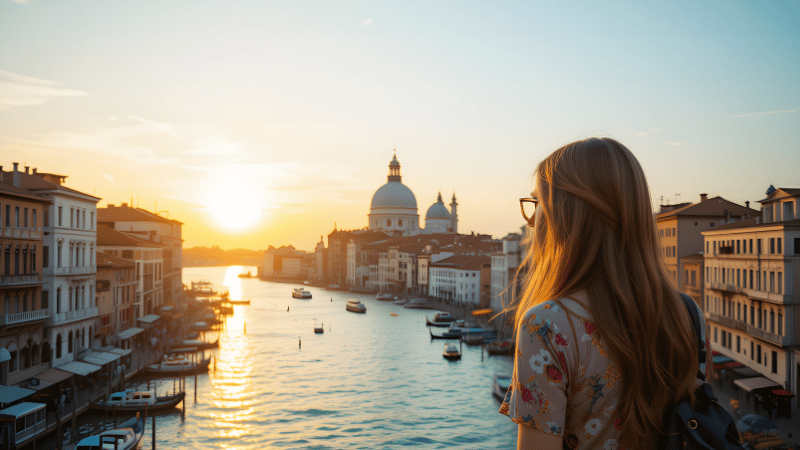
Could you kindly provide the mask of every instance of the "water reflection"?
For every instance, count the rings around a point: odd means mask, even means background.
[[[223,285],[228,288],[231,300],[242,300],[243,292],[241,279],[237,275],[244,273],[244,266],[229,266],[226,271],[224,276]]]

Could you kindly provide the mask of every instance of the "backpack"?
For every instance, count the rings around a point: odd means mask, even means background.
[[[667,412],[665,416],[665,423],[667,434],[659,441],[659,450],[734,450],[743,448],[735,422],[731,415],[719,404],[711,386],[706,382],[704,373],[698,373],[698,377],[704,382],[695,391],[696,403],[693,409],[688,398],[683,399]],[[680,294],[689,312],[698,342],[698,348],[701,349],[700,361],[705,362],[706,358],[700,325],[700,320],[695,302],[688,295]]]

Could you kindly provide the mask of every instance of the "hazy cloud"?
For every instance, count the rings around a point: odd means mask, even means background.
[[[114,177],[111,175],[106,173],[102,173],[101,175],[110,181],[113,182],[115,181]]]
[[[0,70],[0,111],[7,110],[20,106],[33,106],[41,104],[53,97],[74,96],[87,96],[87,92],[59,87],[59,83],[52,81],[19,75],[11,72]]]
[[[371,18],[366,18],[361,22],[362,26],[367,27],[373,24],[373,19]]]
[[[728,118],[735,118],[753,116],[773,115],[776,114],[785,114],[792,113],[800,111],[800,109],[793,109],[791,110],[787,110],[765,111],[752,113],[748,113],[728,116]]]

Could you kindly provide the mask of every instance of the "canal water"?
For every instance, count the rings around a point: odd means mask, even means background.
[[[220,345],[208,374],[199,375],[195,403],[193,378],[186,378],[186,411],[156,417],[156,448],[229,449],[390,449],[410,446],[424,448],[515,449],[516,425],[498,412],[500,404],[491,394],[493,375],[512,372],[512,360],[508,357],[487,356],[479,347],[464,347],[461,361],[449,362],[442,357],[443,341],[430,339],[424,319],[435,311],[405,309],[390,302],[380,302],[370,295],[305,287],[314,295],[310,301],[291,298],[293,285],[236,277],[245,271],[255,272],[255,267],[184,268],[183,283],[203,280],[213,282],[216,290],[229,289],[232,299],[250,299],[250,305],[234,306],[234,314],[226,319],[223,330],[219,333]],[[89,413],[79,418],[78,439],[112,427],[108,418]],[[347,312],[344,304],[350,299],[361,300],[367,307],[366,315]],[[174,380],[159,380],[158,393],[172,392]],[[152,448],[151,423],[148,419],[143,448]],[[314,325],[324,324],[324,334],[314,334]]]

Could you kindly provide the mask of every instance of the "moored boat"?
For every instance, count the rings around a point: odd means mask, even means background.
[[[182,349],[188,347],[194,347],[198,350],[204,350],[211,349],[219,347],[219,338],[213,342],[209,342],[197,339],[184,339],[179,347]],[[171,352],[173,349],[170,349]]]
[[[152,375],[169,376],[187,375],[191,374],[200,373],[207,371],[210,362],[210,358],[194,361],[185,354],[178,354],[172,353],[164,356],[160,363],[147,366],[146,372]]]
[[[426,322],[427,326],[444,327],[449,327],[454,319],[450,314],[445,312],[442,312],[435,315],[433,320],[429,320],[426,315]]]
[[[347,302],[346,306],[346,310],[351,312],[360,313],[365,313],[366,311],[366,306],[362,303],[359,301],[353,300],[351,300]]]
[[[315,324],[314,329],[314,331],[316,334],[320,334],[324,333],[324,324],[320,324],[319,326]]]
[[[252,302],[248,299],[246,300],[231,300],[228,302],[232,305],[248,305]]]
[[[376,300],[383,301],[390,301],[394,300],[394,297],[389,293],[380,293],[376,294]]]
[[[502,402],[504,399],[511,383],[512,379],[511,375],[503,374],[497,374],[494,376],[493,383],[492,392],[494,396]]]
[[[434,334],[434,333],[429,330],[430,335],[431,339],[440,339],[457,340],[461,338],[461,332],[459,331],[447,331],[439,335]]]
[[[132,450],[139,447],[144,433],[144,424],[143,419],[137,412],[137,417],[123,423],[117,428],[105,431],[97,435],[87,437],[78,442],[75,450],[103,450],[107,449],[122,450]]]
[[[443,356],[444,358],[450,360],[457,360],[461,358],[461,353],[456,345],[452,343],[447,343],[444,345]]]
[[[308,291],[307,291],[303,288],[295,288],[292,293],[292,297],[302,299],[310,299],[312,298],[312,294]]]
[[[130,389],[122,392],[112,393],[107,400],[101,400],[90,404],[91,409],[102,411],[115,411],[120,412],[125,411],[136,412],[145,410],[145,408],[149,411],[156,411],[174,408],[185,398],[185,392],[180,392],[174,395],[158,397],[153,392],[147,391],[138,391]]]
[[[513,356],[513,353],[515,346],[513,342],[501,340],[496,340],[491,342],[487,342],[485,346],[489,355],[504,355]]]

